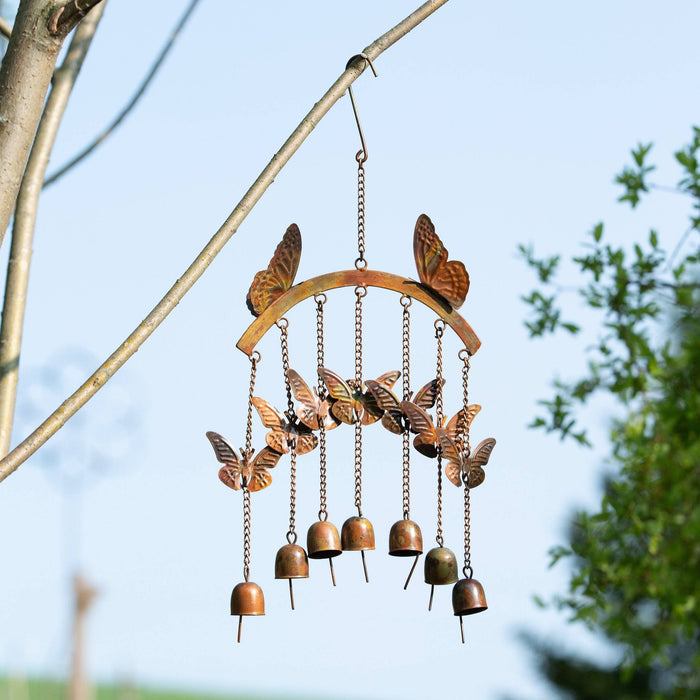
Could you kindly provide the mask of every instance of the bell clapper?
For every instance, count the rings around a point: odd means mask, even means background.
[[[465,644],[464,630],[463,627],[463,615],[459,615],[460,624],[461,638],[462,644]]]
[[[242,619],[242,615],[239,615],[238,629],[237,638],[237,643],[240,643],[241,641]]]
[[[328,558],[330,570],[331,575],[332,583],[334,587],[336,586],[336,582],[333,565],[332,558]]]
[[[366,562],[365,553],[363,549],[361,552],[362,561],[365,579],[366,582],[369,583],[368,572]]]
[[[407,578],[404,586],[404,590],[406,590],[417,565],[420,555],[421,554],[417,554],[414,559],[414,562],[411,568]]]
[[[431,584],[428,612],[432,610],[433,597],[434,593],[434,584]]]

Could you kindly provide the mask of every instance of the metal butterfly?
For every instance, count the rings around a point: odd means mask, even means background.
[[[449,460],[445,468],[446,477],[456,486],[461,486],[463,480],[469,488],[476,488],[485,480],[485,472],[483,468],[488,462],[491,453],[497,442],[494,438],[488,438],[479,443],[470,455],[461,454],[453,441],[445,439],[445,436],[441,436],[440,440],[443,454]]]
[[[481,409],[481,406],[474,404],[468,406],[466,412],[463,408],[449,420],[446,425],[436,426],[431,417],[424,409],[411,402],[402,401],[400,405],[403,412],[408,416],[412,431],[418,433],[413,443],[415,448],[422,454],[430,458],[437,457],[439,446],[444,451],[443,439],[454,444],[454,449],[457,450],[456,444],[459,431],[470,425],[473,419]]]
[[[218,461],[225,465],[219,470],[219,479],[227,486],[235,490],[246,488],[252,492],[261,490],[270,485],[272,478],[268,470],[275,467],[281,455],[266,446],[253,458],[254,448],[247,454],[244,449],[239,453],[224,437],[213,431],[208,431],[206,435],[213,447]]]
[[[371,392],[363,391],[365,384],[356,388],[352,380],[347,382],[334,372],[323,367],[319,367],[318,372],[324,382],[333,401],[330,409],[333,416],[342,423],[353,424],[359,420],[364,426],[374,423],[382,417],[384,410],[380,408]],[[399,378],[401,373],[397,370],[380,375],[376,380],[381,386],[390,390]]]
[[[269,264],[267,269],[257,272],[249,289],[246,301],[248,308],[254,316],[258,316],[279,297],[291,288],[298,268],[302,247],[301,234],[296,224],[291,224],[286,231]]]
[[[469,276],[463,263],[455,260],[448,261],[448,252],[435,231],[435,227],[427,215],[421,214],[416,223],[413,242],[414,256],[419,277],[421,283],[429,288],[444,299],[455,309],[462,305],[469,289]]]
[[[289,369],[287,373],[294,396],[298,403],[296,414],[299,420],[311,430],[318,430],[323,426],[327,431],[336,427],[341,423],[330,411],[331,401],[327,399],[320,399],[315,388],[312,390],[295,370]]]
[[[252,402],[258,412],[264,426],[271,429],[265,436],[267,445],[272,449],[282,454],[289,452],[290,446],[294,442],[296,454],[301,455],[312,451],[318,443],[318,439],[307,426],[298,424],[295,419],[292,423],[270,403],[259,397],[253,397]]]
[[[401,434],[410,428],[410,423],[406,414],[402,411],[399,399],[394,394],[391,390],[374,380],[367,380],[366,385],[378,405],[384,412],[380,422],[386,429],[396,434]],[[432,408],[436,403],[438,383],[437,379],[433,379],[414,394],[409,401],[423,409]],[[446,380],[442,380],[443,387]]]

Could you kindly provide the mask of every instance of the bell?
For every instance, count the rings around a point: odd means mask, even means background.
[[[238,634],[237,640],[240,644],[241,638],[242,616],[256,616],[265,614],[264,596],[262,590],[257,584],[250,582],[243,582],[236,585],[232,591],[231,600],[231,615],[239,615]]]
[[[463,644],[465,641],[462,621],[463,616],[478,613],[484,611],[488,608],[483,588],[480,582],[472,578],[466,578],[458,581],[453,588],[452,595],[452,600],[454,615],[460,617],[460,625],[462,640]]]
[[[304,549],[300,546],[296,544],[290,543],[279,549],[276,556],[275,565],[275,579],[289,579],[289,585],[291,606],[293,610],[295,609],[292,584],[292,579],[305,578],[309,577],[308,557]]]
[[[422,554],[423,548],[422,536],[420,528],[415,522],[407,519],[403,519],[395,522],[390,531],[389,538],[389,555],[401,557],[415,556],[415,559],[404,586],[404,590],[406,589],[418,562],[418,558]]]
[[[431,585],[431,589],[429,605],[429,612],[432,608],[434,585],[444,585],[454,583],[458,580],[458,567],[455,554],[450,549],[443,547],[437,547],[432,549],[426,554],[424,566],[425,582]]]
[[[307,534],[307,543],[308,557],[314,559],[328,559],[329,563],[332,581],[335,587],[336,583],[332,561],[333,558],[342,554],[340,537],[336,527],[330,522],[324,520],[321,520],[311,525]]]
[[[375,539],[373,527],[369,520],[360,516],[354,516],[347,519],[342,526],[341,535],[342,551],[360,551],[362,555],[363,568],[366,582],[369,582],[364,552],[375,549]]]

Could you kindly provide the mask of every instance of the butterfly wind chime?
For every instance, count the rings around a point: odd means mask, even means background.
[[[295,223],[289,226],[266,269],[256,273],[246,300],[255,320],[236,344],[251,362],[244,447],[239,452],[219,432],[206,432],[220,464],[219,478],[226,486],[243,492],[243,581],[233,588],[230,613],[238,617],[238,639],[240,643],[242,616],[265,615],[263,590],[250,579],[251,541],[251,495],[271,485],[271,471],[286,454],[290,459],[289,529],[275,560],[275,579],[288,579],[291,608],[295,609],[292,580],[309,577],[309,559],[328,559],[332,584],[336,585],[332,559],[347,551],[361,552],[365,581],[370,582],[364,552],[375,549],[374,528],[362,511],[362,439],[364,429],[374,424],[402,437],[402,517],[390,528],[389,555],[415,558],[403,588],[407,587],[424,548],[420,526],[410,519],[411,435],[415,450],[436,462],[437,497],[436,544],[425,556],[424,579],[430,586],[430,611],[435,585],[453,584],[452,601],[464,641],[462,616],[484,611],[487,607],[482,585],[473,576],[470,547],[470,491],[482,483],[495,440],[489,437],[472,449],[470,441],[471,423],[482,407],[469,403],[468,382],[470,359],[481,343],[458,311],[469,291],[469,276],[462,262],[451,260],[429,217],[421,213],[414,228],[413,247],[419,282],[389,273],[370,270],[365,259],[364,170],[367,152],[352,92],[348,89],[363,148],[355,155],[358,166],[358,255],[354,269],[324,274],[293,286],[302,251],[301,233]],[[402,317],[401,371],[388,371],[375,379],[363,376],[363,301],[372,286],[399,293]],[[327,432],[349,425],[354,431],[354,505],[358,513],[345,520],[340,533],[327,517]],[[327,367],[325,352],[324,315],[329,299],[326,292],[343,287],[354,288],[354,375],[349,379]],[[313,386],[290,366],[286,312],[311,297],[316,305],[316,375]],[[435,322],[436,376],[414,393],[411,387],[410,307],[415,299],[430,308],[438,316]],[[287,407],[282,411],[255,394],[255,380],[261,357],[255,346],[274,324],[279,330]],[[296,459],[319,448],[319,518],[307,528],[306,551],[298,542],[296,527]],[[464,490],[464,554],[461,580],[456,555],[443,544],[443,473],[452,484]],[[461,408],[448,421],[444,411],[443,334],[449,326],[465,346],[457,353],[462,366]],[[257,451],[253,447],[253,408],[266,430],[265,445]],[[394,389],[401,378],[400,396]],[[351,61],[368,58],[362,54]]]

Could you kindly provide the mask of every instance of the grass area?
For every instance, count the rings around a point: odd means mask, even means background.
[[[265,699],[258,696],[234,696],[210,695],[191,692],[179,692],[136,688],[125,685],[119,686],[111,685],[99,685],[94,688],[92,700],[274,700],[270,698]],[[44,679],[8,677],[0,677],[0,700],[66,700],[67,696],[65,682],[48,679]]]

